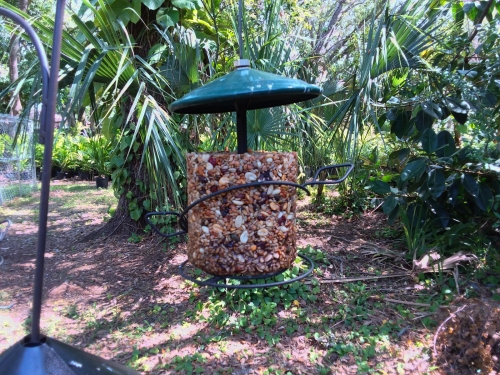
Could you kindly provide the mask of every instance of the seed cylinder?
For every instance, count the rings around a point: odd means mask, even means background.
[[[213,197],[193,207],[188,214],[188,228],[189,236],[187,250],[189,261],[198,268],[210,274],[219,276],[234,275],[259,275],[273,273],[290,267],[296,257],[296,241],[295,214],[297,197],[296,188],[284,185],[260,185],[233,190]],[[239,154],[223,152],[214,153],[187,153],[188,191],[188,200],[189,204],[207,195],[229,187],[258,181],[287,181],[296,183],[298,166],[296,153],[258,152]]]

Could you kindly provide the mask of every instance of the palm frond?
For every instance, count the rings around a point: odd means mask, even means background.
[[[354,77],[356,86],[349,98],[341,105],[327,123],[330,135],[329,139],[332,143],[334,138],[340,136],[342,157],[348,160],[355,160],[356,147],[359,135],[365,122],[373,122],[376,117],[372,108],[374,103],[381,97],[381,81],[386,73],[399,69],[419,69],[427,67],[426,63],[421,57],[422,52],[430,48],[438,41],[433,35],[442,27],[442,13],[444,9],[428,17],[427,12],[431,1],[425,0],[413,1],[407,0],[393,15],[386,11],[383,17],[377,20],[374,13],[367,32],[365,42],[359,47],[362,52],[359,68]]]

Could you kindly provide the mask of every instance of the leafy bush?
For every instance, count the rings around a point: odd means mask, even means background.
[[[388,155],[392,164],[401,166],[402,171],[393,178],[392,185],[376,178],[369,184],[375,193],[386,196],[382,209],[389,217],[391,224],[398,215],[400,207],[404,208],[409,221],[413,223],[430,221],[445,228],[459,222],[466,222],[471,218],[491,215],[495,202],[494,196],[500,193],[499,173],[500,168],[478,159],[469,145],[459,149],[450,131],[443,130],[436,134],[432,126],[436,119],[420,109],[413,118],[408,112],[399,111],[391,114],[392,134],[404,141],[404,146]],[[447,108],[431,103],[440,109],[441,119],[447,118],[443,114]],[[421,106],[425,108],[426,102]]]
[[[98,135],[91,138],[86,142],[86,146],[83,151],[83,159],[90,164],[86,167],[92,169],[96,171],[99,176],[107,176],[110,172],[109,162],[112,149],[111,142],[103,136]]]
[[[66,172],[77,167],[77,144],[73,138],[65,136],[59,136],[55,142],[53,152],[53,163],[55,167],[60,169],[61,172]]]

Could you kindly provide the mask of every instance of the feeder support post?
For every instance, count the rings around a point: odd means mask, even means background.
[[[248,151],[247,140],[247,123],[246,110],[242,110],[239,107],[236,113],[237,119],[237,150],[238,154],[243,154]]]
[[[54,119],[56,107],[58,82],[62,41],[62,33],[65,5],[65,0],[57,0],[56,7],[56,12],[54,24],[54,31],[48,87],[43,99],[44,105],[41,116],[41,139],[45,144],[42,171],[42,179],[40,200],[39,223],[36,262],[34,285],[34,290],[31,333],[30,342],[38,345],[41,341],[40,328],[40,321],[42,300],[44,265],[44,258],[46,246],[48,211],[48,205],[49,201],[53,143],[54,133]]]

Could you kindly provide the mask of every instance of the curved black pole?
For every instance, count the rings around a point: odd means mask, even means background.
[[[40,323],[42,290],[43,284],[44,262],[47,226],[48,204],[50,185],[50,176],[52,157],[53,135],[53,129],[55,110],[57,83],[61,47],[62,25],[64,6],[64,0],[57,2],[56,17],[54,35],[54,46],[52,56],[52,68],[50,74],[48,62],[43,45],[32,27],[25,19],[16,13],[8,9],[0,8],[0,14],[9,18],[24,29],[34,46],[41,65],[42,91],[42,107],[40,119],[40,135],[39,139],[41,143],[45,143],[42,184],[40,203],[40,211],[34,289],[32,320],[32,329],[30,338],[30,342],[34,344],[40,343]]]
[[[46,97],[44,101],[47,103],[46,110],[41,117],[41,129],[46,130],[43,135],[45,146],[42,173],[42,182],[40,200],[39,224],[34,289],[32,320],[32,328],[30,340],[31,344],[38,344],[41,342],[40,329],[40,318],[41,312],[44,266],[44,258],[46,245],[47,229],[48,205],[49,201],[52,155],[54,132],[54,119],[56,107],[58,80],[60,61],[62,38],[62,29],[64,16],[65,0],[57,0],[56,7],[56,14],[54,24],[54,31],[51,60],[51,66],[48,87]]]

